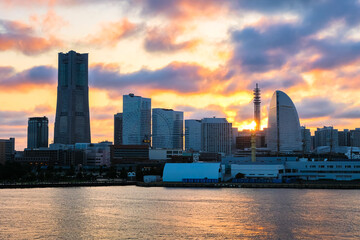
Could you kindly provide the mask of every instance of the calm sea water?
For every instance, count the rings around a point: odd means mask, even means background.
[[[120,186],[118,187],[86,187],[64,188],[28,189],[8,189],[0,190],[0,239],[360,239],[360,190],[310,190],[288,189],[209,189],[167,188],[144,188],[132,186]]]

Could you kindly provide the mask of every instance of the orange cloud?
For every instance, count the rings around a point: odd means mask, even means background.
[[[27,55],[31,55],[38,54],[45,52],[53,48],[59,47],[63,45],[61,41],[54,36],[50,36],[46,38],[35,35],[35,31],[29,26],[23,23],[15,21],[10,21],[0,20],[0,25],[5,31],[4,33],[0,33],[0,51],[11,50],[19,51]]]
[[[123,39],[131,36],[140,30],[143,27],[139,24],[136,24],[129,21],[129,20],[125,18],[120,21],[116,22],[104,23],[102,24],[101,29],[98,33],[91,35],[90,34],[87,38],[87,42],[94,45],[103,46],[109,46],[114,47],[119,41]]]

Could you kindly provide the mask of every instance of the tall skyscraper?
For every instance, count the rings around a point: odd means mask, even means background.
[[[185,150],[201,151],[201,120],[189,119],[190,120],[185,120]]]
[[[267,142],[267,146],[271,151],[276,152],[284,152],[301,151],[302,147],[300,125],[299,118],[295,106],[290,98],[284,92],[280,91],[275,91],[272,97],[270,104],[269,115],[268,119]]]
[[[118,113],[114,115],[114,145],[122,145],[122,141],[123,135],[122,130],[123,132],[123,115],[122,113]]]
[[[30,149],[38,148],[43,147],[47,148],[48,146],[48,118],[44,116],[45,117],[35,117],[29,118],[28,123],[27,148]]]
[[[171,149],[172,148],[183,149],[183,112],[179,111],[175,111],[171,109],[154,108],[152,111],[152,144],[153,148],[167,148]]]
[[[149,144],[151,139],[151,98],[143,98],[140,96],[136,96],[131,93],[128,95],[123,95],[123,145],[138,145]]]
[[[208,152],[223,153],[226,155],[231,155],[232,132],[232,124],[228,122],[225,118],[204,118],[201,122],[201,128],[202,136],[201,141],[202,147],[202,151]]]
[[[254,120],[256,124],[255,129],[257,132],[260,131],[261,123],[261,114],[260,109],[261,111],[260,103],[261,105],[260,88],[258,86],[257,82],[256,85],[256,86],[254,90],[253,89],[254,101],[253,99],[254,107]]]
[[[54,143],[70,144],[81,143],[91,143],[89,111],[88,89],[88,54],[82,54],[71,51],[67,53],[59,53],[58,58],[58,79],[57,102],[54,137]]]

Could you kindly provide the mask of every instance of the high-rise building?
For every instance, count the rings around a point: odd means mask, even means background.
[[[44,116],[45,117],[33,117],[28,119],[28,133],[27,138],[28,136],[27,143],[27,148],[29,149],[33,149],[42,147],[47,148],[48,146],[48,118]]]
[[[67,53],[59,53],[58,58],[58,77],[57,102],[54,137],[54,143],[68,144],[83,143],[91,143],[88,93],[88,54],[82,54],[71,51]]]
[[[123,127],[123,115],[122,113],[118,113],[114,115],[114,145],[121,145],[122,143],[123,133],[122,135]]]
[[[267,146],[271,151],[276,152],[284,152],[301,151],[302,147],[300,125],[299,118],[295,106],[290,98],[284,92],[276,90],[273,95],[270,104],[269,115],[268,119],[267,142]]]
[[[315,132],[315,145],[316,147],[329,146],[331,151],[333,151],[333,149],[339,146],[338,141],[338,131],[337,129],[333,129],[332,125],[328,127],[324,126],[323,128],[317,128],[317,130]]]
[[[339,146],[351,146],[350,137],[350,131],[347,129],[342,130],[344,131],[338,131],[338,140]]]
[[[4,164],[6,161],[10,161],[13,160],[14,155],[15,151],[15,138],[12,138],[8,139],[0,139],[0,164]]]
[[[301,126],[301,134],[302,142],[303,152],[305,153],[309,153],[311,150],[311,134],[310,129],[306,129],[306,127],[305,126]]]
[[[232,124],[228,122],[225,118],[204,118],[201,122],[201,130],[202,136],[201,141],[202,147],[202,151],[208,152],[223,153],[226,155],[231,155],[232,131]]]
[[[201,120],[189,119],[190,120],[185,120],[185,150],[201,151]]]
[[[131,93],[128,95],[123,95],[123,145],[137,145],[150,144],[151,138],[151,98],[143,98],[140,96],[136,96]]]
[[[350,130],[350,146],[355,147],[360,147],[360,128],[356,128],[355,130]]]
[[[183,116],[183,112],[179,111],[175,111],[171,109],[154,108],[152,111],[152,144],[153,148],[183,149],[183,127],[184,121]]]

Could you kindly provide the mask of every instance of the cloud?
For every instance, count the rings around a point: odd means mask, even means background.
[[[219,69],[215,71],[211,71],[199,65],[187,63],[174,62],[162,68],[155,70],[142,69],[136,72],[130,73],[122,74],[116,69],[112,67],[109,68],[103,65],[96,65],[90,68],[89,78],[92,85],[97,88],[112,90],[131,86],[131,87],[160,90],[168,90],[185,93],[197,92],[202,90],[209,89],[213,84],[229,80],[228,71]]]
[[[340,103],[335,103],[330,100],[326,98],[320,97],[316,97],[314,98],[307,98],[303,99],[300,103],[296,103],[295,105],[297,109],[300,118],[308,119],[309,118],[330,117],[339,109],[344,105]]]
[[[173,26],[165,28],[161,28],[155,27],[148,30],[144,43],[145,49],[149,52],[175,52],[181,50],[188,49],[192,49],[197,46],[201,42],[197,39],[194,39],[186,41],[178,42],[177,38],[179,34],[182,30],[177,29]]]
[[[138,32],[143,28],[143,25],[130,22],[128,19],[124,18],[122,20],[115,22],[102,23],[101,29],[98,33],[91,35],[88,36],[86,42],[93,45],[104,46],[109,46],[113,47],[117,45],[117,43],[121,40],[132,36]]]
[[[5,126],[16,126],[20,125],[24,126],[27,125],[27,116],[26,118],[27,113],[26,112],[18,111],[1,111],[0,109],[0,126],[3,126],[0,128],[3,128]]]
[[[311,50],[311,55],[308,55],[309,64],[303,62],[306,71],[316,68],[331,68],[346,64],[356,59],[359,59],[359,42],[352,42],[346,39],[340,34],[330,41],[328,38],[319,38],[320,31],[325,30],[333,23],[337,21],[344,21],[344,29],[348,30],[360,23],[360,4],[356,1],[347,1],[343,4],[338,4],[338,1],[331,0],[327,1],[310,1],[305,4],[300,4],[286,3],[282,1],[278,2],[282,7],[300,15],[300,20],[291,23],[281,22],[271,22],[271,19],[265,24],[260,24],[243,28],[243,29],[230,31],[232,43],[234,44],[234,52],[232,58],[229,63],[233,66],[240,66],[241,70],[249,73],[256,72],[266,72],[272,70],[279,70],[288,63],[294,60],[297,56],[307,50]],[[239,6],[245,6],[261,13],[269,13],[263,1],[254,1],[251,3],[239,2]],[[318,54],[317,59],[312,61],[312,54]]]
[[[48,38],[36,36],[35,31],[29,26],[23,23],[15,21],[0,20],[0,29],[3,29],[0,33],[0,51],[12,50],[19,51],[27,55],[37,55],[55,48],[62,46],[62,42],[53,36],[49,36]]]
[[[45,85],[54,84],[56,81],[57,73],[56,69],[50,66],[36,66],[18,73],[11,67],[0,67],[0,87],[3,89],[9,89],[16,90],[17,87],[21,87],[25,85],[40,85],[47,84]]]
[[[360,112],[359,107],[357,107],[353,108],[347,109],[337,114],[336,113],[334,117],[337,118],[352,119],[356,119],[360,118]]]

